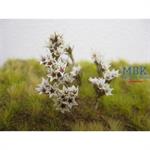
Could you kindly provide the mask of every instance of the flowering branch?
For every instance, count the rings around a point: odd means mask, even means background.
[[[40,64],[43,64],[47,69],[47,78],[42,78],[42,83],[38,85],[36,89],[39,93],[40,94],[45,94],[49,96],[53,101],[54,103],[54,107],[62,113],[69,112],[72,108],[74,106],[78,105],[76,101],[77,96],[79,91],[78,86],[78,82],[76,81],[80,80],[80,73],[81,67],[79,66],[75,66],[75,64],[72,52],[74,50],[69,46],[65,46],[62,35],[55,33],[50,36],[48,45],[49,53],[47,56],[43,56],[41,59]]]
[[[98,105],[98,98],[105,95],[107,96],[112,95],[112,90],[114,89],[110,87],[110,83],[112,80],[120,75],[118,70],[110,70],[111,65],[105,61],[104,60],[102,56],[98,56],[97,54],[93,54],[92,58],[97,67],[97,71],[99,75],[99,77],[93,77],[95,78],[90,77],[89,80],[93,85],[96,92],[96,104],[95,108],[97,109]]]

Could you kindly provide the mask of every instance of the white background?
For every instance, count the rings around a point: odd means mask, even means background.
[[[57,32],[63,35],[65,43],[70,45],[74,47],[73,53],[76,61],[85,60],[90,60],[93,52],[94,51],[103,55],[110,61],[114,60],[115,61],[122,59],[132,63],[141,63],[150,62],[150,19],[145,20],[139,19],[138,20],[132,19],[128,19],[124,20],[120,19],[73,19],[75,20],[69,19],[60,19],[56,20],[52,19],[44,20],[39,19],[37,20],[33,19],[29,20],[13,20],[7,19],[5,20],[0,20],[0,27],[1,31],[0,38],[0,51],[4,54],[0,56],[0,64],[4,63],[8,58],[25,58],[23,59],[31,58],[35,58],[39,59],[41,55],[45,55],[46,51],[47,42],[49,37],[51,33]]]
[[[149,137],[150,137],[148,133],[136,132],[128,133],[130,132],[76,132],[29,132],[31,133],[23,132],[16,132],[8,133],[4,132],[6,133],[0,133],[0,148],[3,150],[34,150],[87,150],[104,150],[149,150],[150,145],[149,141]]]
[[[53,150],[57,149],[59,150],[63,149],[68,150],[76,150],[80,149],[85,150],[97,150],[95,149],[102,150],[100,149],[109,150],[145,150],[150,150],[150,132],[88,132],[54,132],[2,132],[0,134],[0,149],[9,150],[26,150],[30,149],[35,150]],[[28,0],[24,1],[18,0],[6,0],[0,2],[0,17],[3,18],[65,18],[150,18],[150,4],[149,0],[124,0],[126,1],[118,0],[107,0],[103,1],[97,0],[73,0],[75,1],[67,0],[57,0],[53,1],[47,0]]]

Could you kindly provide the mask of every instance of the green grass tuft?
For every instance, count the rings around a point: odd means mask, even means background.
[[[98,110],[95,110],[95,92],[92,86],[88,81],[89,77],[93,77],[98,76],[97,74],[95,65],[90,62],[79,62],[82,68],[82,73],[81,82],[82,82],[79,93],[79,101],[78,99],[79,106],[74,108],[71,113],[64,114],[64,115],[56,111],[53,107],[53,103],[48,97],[44,95],[40,95],[35,91],[35,87],[41,82],[41,77],[44,77],[46,74],[46,69],[42,66],[35,60],[19,60],[8,60],[0,69],[0,130],[5,131],[9,130],[22,131],[61,131],[99,131],[103,130],[114,131],[134,130],[136,131],[142,130],[140,131],[150,130],[150,81],[148,80],[142,83],[135,83],[131,84],[124,80],[120,77],[112,82],[111,85],[114,88],[113,95],[99,99],[99,106]],[[118,69],[129,64],[121,59],[119,62],[113,62],[112,66],[117,69]],[[150,64],[141,64],[145,66],[147,70],[150,74]]]

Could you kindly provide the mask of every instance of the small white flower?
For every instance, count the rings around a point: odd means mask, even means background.
[[[57,80],[62,78],[65,72],[65,71],[67,64],[66,64],[62,62],[58,62],[54,64],[53,64],[51,68],[48,69],[48,75],[47,76],[49,77],[51,82],[54,80]]]
[[[50,80],[51,83],[52,81],[61,79],[63,76],[63,72],[62,72],[59,70],[53,71],[55,70],[51,71],[47,74],[47,76]]]
[[[46,92],[46,88],[43,86],[39,84],[37,88],[34,89],[38,92],[39,92],[39,94],[47,93]]]
[[[105,85],[105,79],[102,78],[98,78],[97,84],[100,88],[101,87],[104,85]]]
[[[112,90],[114,89],[110,88],[110,86],[107,82],[106,85],[105,83],[101,89],[103,89],[106,95],[107,96],[112,95]]]
[[[57,34],[57,44],[61,45],[65,44],[64,43],[62,35]]]
[[[59,47],[56,49],[51,50],[53,56],[58,57],[60,57],[63,52],[62,48]]]
[[[62,93],[67,94],[65,95],[76,97],[78,94],[78,87],[75,87],[74,85],[70,87],[63,86]]]
[[[45,56],[47,57],[42,56],[41,59],[40,64],[44,64],[45,66],[50,67],[57,62],[56,61],[54,58],[49,55]]]
[[[76,102],[74,97],[68,97],[67,99],[67,103],[66,103],[70,109],[74,106],[77,106],[78,105],[77,102]]]
[[[56,63],[56,60],[50,56],[47,56],[46,61],[46,65],[47,67],[51,67],[52,65]]]
[[[51,35],[49,39],[48,47],[53,57],[57,58],[60,57],[61,53],[62,55],[63,50],[63,46],[64,42],[63,41],[63,37],[60,35],[56,33],[55,33]]]
[[[54,41],[56,34],[55,33],[50,35],[50,40],[48,41]]]
[[[97,77],[93,78],[90,77],[89,80],[92,84],[97,85],[99,88],[99,86],[103,86],[105,83],[105,79],[101,78],[95,78]]]
[[[110,81],[115,78],[119,76],[120,75],[118,70],[116,70],[112,69],[114,70],[109,71],[111,70],[106,70],[108,71],[104,72],[104,78],[108,81]]]
[[[93,59],[94,63],[99,64],[100,64],[100,63],[103,59],[103,57],[102,56],[97,54],[98,53],[94,53],[92,56],[92,61]]]
[[[54,104],[54,106],[57,108],[55,109],[61,111],[61,113],[70,112],[70,110],[67,104],[64,102],[57,100],[59,101],[56,100]]]
[[[60,95],[58,98],[58,102],[59,101],[67,105],[69,108],[70,110],[73,106],[77,106],[78,105],[75,99],[76,97],[65,95],[67,94],[62,94],[64,95]]]
[[[69,59],[68,55],[67,55],[64,53],[62,53],[59,59],[60,61],[66,64],[69,63]]]
[[[56,59],[49,56],[48,56],[46,60],[46,65],[47,67],[51,67],[52,65],[56,64]]]
[[[54,45],[55,43],[55,47],[59,47],[63,45],[64,43],[62,36],[56,33],[55,34],[52,38],[49,39],[51,40]]]
[[[58,87],[54,84],[55,85],[50,85],[50,87],[48,89],[48,93],[50,98],[58,96],[57,95]]]
[[[64,68],[64,70],[67,66],[67,62],[61,59],[60,58],[57,62],[58,69],[59,68]]]
[[[73,48],[69,45],[71,44],[66,44],[64,48],[66,52],[71,53]]]
[[[46,57],[42,56],[40,60],[40,64],[44,64],[45,66],[46,62]]]
[[[97,84],[98,79],[96,77],[94,78],[90,77],[89,80],[92,84]]]
[[[74,106],[78,105],[76,101],[76,97],[78,96],[78,87],[76,88],[75,86],[67,87],[63,86],[63,88],[64,89],[60,90],[58,98],[60,102],[61,101],[69,107],[70,110],[73,106]]]
[[[40,93],[38,94],[48,94],[50,98],[57,95],[56,94],[57,89],[56,84],[52,85],[50,85],[48,79],[46,79],[42,78],[42,83],[38,85],[39,86],[35,89]]]
[[[63,83],[72,83],[74,80],[73,76],[68,73],[65,73],[63,76],[62,80],[60,81]]]
[[[107,71],[111,66],[108,62],[104,61],[101,61],[100,63],[102,70]]]
[[[38,85],[39,86],[35,89],[40,93],[38,94],[43,94],[44,93],[48,94],[48,89],[50,86],[48,80],[45,80],[43,77],[42,79],[42,83]]]
[[[50,44],[50,46],[52,45],[52,47],[57,46],[58,48],[59,46],[63,45],[63,38],[62,35],[59,35],[59,34],[55,33],[51,35],[50,35],[50,38],[49,38],[49,44]],[[53,45],[52,45],[53,44]]]
[[[113,89],[109,87],[111,86],[107,83],[106,84],[106,80],[102,78],[90,78],[89,81],[94,85],[98,88],[96,89],[99,89],[99,91],[102,95],[104,92],[104,94],[108,96],[109,95],[113,95],[111,93]]]
[[[74,66],[71,72],[71,74],[74,78],[75,77],[80,73],[81,68],[78,64],[78,66]]]
[[[74,94],[76,96],[78,96],[79,88],[74,86],[74,85],[71,87],[69,87],[69,92],[70,90],[71,94]],[[72,96],[72,95],[71,95],[71,96]]]

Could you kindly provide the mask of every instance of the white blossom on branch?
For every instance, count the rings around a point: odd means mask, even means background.
[[[74,60],[72,52],[72,48],[69,46],[65,46],[64,41],[62,35],[55,33],[50,36],[48,44],[49,54],[41,57],[40,64],[44,65],[46,67],[47,71],[47,79],[42,78],[42,83],[38,85],[36,89],[39,94],[46,94],[51,98],[54,103],[54,107],[58,110],[63,113],[68,112],[70,112],[73,106],[77,106],[78,105],[76,101],[78,94],[79,88],[78,90],[77,81],[79,77],[80,79],[80,73],[81,67],[79,66],[74,66]],[[72,66],[69,62],[69,57],[71,61],[72,59],[73,64]],[[72,67],[71,71],[68,71],[68,68]]]
[[[115,69],[111,70],[108,70],[104,72],[104,76],[105,80],[110,81],[117,77],[119,77],[119,75],[120,75],[118,70],[113,70]]]
[[[93,85],[95,88],[97,95],[100,96],[106,95],[107,96],[112,95],[112,90],[113,90],[110,86],[110,82],[115,78],[120,76],[118,75],[120,75],[118,70],[112,69],[114,70],[110,70],[111,65],[105,61],[101,55],[93,54],[92,58],[97,67],[98,73],[102,74],[100,75],[102,76],[91,78],[90,76],[89,80]]]

